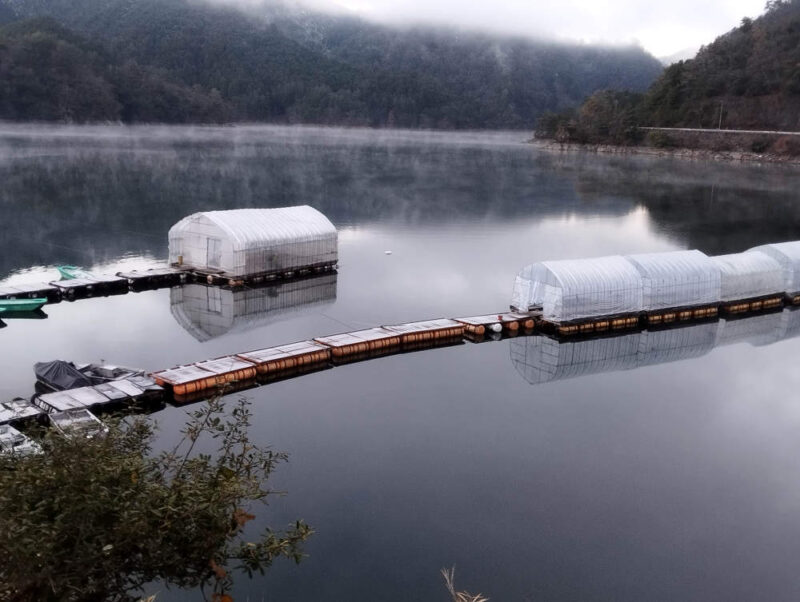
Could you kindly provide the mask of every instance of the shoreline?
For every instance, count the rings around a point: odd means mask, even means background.
[[[572,153],[581,152],[599,154],[640,155],[701,161],[714,161],[731,162],[800,165],[800,156],[788,156],[765,153],[761,154],[748,151],[716,151],[703,149],[677,148],[659,148],[647,146],[622,146],[606,144],[585,144],[573,142],[558,142],[550,140],[542,140],[532,139],[527,142],[540,150]]]

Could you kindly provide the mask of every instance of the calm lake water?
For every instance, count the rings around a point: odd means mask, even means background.
[[[290,453],[290,462],[279,469],[273,484],[289,493],[258,513],[257,529],[303,518],[316,528],[303,564],[277,563],[264,578],[238,581],[236,600],[445,600],[439,568],[456,565],[457,585],[499,600],[797,600],[800,595],[800,395],[800,312],[701,326],[671,334],[653,333],[561,347],[536,336],[405,354],[328,370],[252,390],[255,439]],[[68,263],[105,273],[164,262],[170,225],[199,210],[310,204],[327,214],[340,230],[339,277],[267,289],[238,299],[245,315],[210,315],[205,287],[156,291],[46,306],[47,320],[9,320],[0,333],[0,398],[33,393],[33,362],[58,358],[108,361],[152,370],[315,336],[409,320],[498,312],[507,307],[515,272],[526,263],[546,259],[691,248],[711,253],[735,252],[758,244],[800,238],[800,172],[774,166],[697,163],[668,159],[543,153],[526,144],[522,133],[423,133],[276,127],[209,128],[0,127],[0,278],[10,282],[55,279],[54,265]],[[167,439],[179,430],[185,410],[170,407],[155,415]],[[196,593],[161,593],[159,600],[196,599]]]

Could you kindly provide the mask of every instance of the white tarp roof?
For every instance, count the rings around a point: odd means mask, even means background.
[[[187,267],[217,271],[232,277],[237,277],[298,269],[311,266],[335,264],[338,257],[336,228],[322,213],[309,206],[200,212],[181,220],[169,230],[169,260],[171,264],[180,262]]]
[[[719,301],[721,276],[719,267],[702,252],[695,250],[688,250],[660,253],[652,253],[625,256],[638,270],[642,278],[643,287],[642,300],[643,309],[647,311],[687,306],[711,304]]]
[[[642,280],[637,270],[622,256],[602,257],[570,260],[548,261],[532,264],[522,269],[516,278],[512,295],[512,306],[522,311],[538,306],[543,307],[543,317],[548,320],[559,321],[640,311],[642,302]]]
[[[716,256],[709,257],[721,271],[720,301],[727,301],[741,300],[784,291],[784,278],[782,266],[779,262],[769,255],[758,251]]]
[[[754,252],[761,252],[766,254],[775,259],[783,267],[784,286],[783,291],[789,293],[800,292],[800,241],[794,241],[790,242],[778,243],[764,245],[756,247],[747,251],[747,253]]]
[[[170,229],[170,235],[186,230],[191,230],[192,224],[206,218],[220,228],[234,243],[234,249],[243,249],[263,246],[265,242],[295,241],[325,236],[336,235],[336,229],[326,216],[309,205],[278,208],[253,208],[219,211],[198,212],[182,219]]]

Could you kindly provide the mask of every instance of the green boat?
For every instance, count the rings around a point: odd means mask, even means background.
[[[77,266],[67,265],[60,266],[55,266],[61,276],[61,280],[86,279],[90,280],[94,279],[93,275]]]
[[[31,299],[0,299],[0,313],[7,315],[17,312],[32,312],[40,309],[47,302],[47,298],[33,298]]]

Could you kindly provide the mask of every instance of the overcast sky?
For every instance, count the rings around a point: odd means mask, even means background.
[[[746,16],[755,17],[762,13],[766,0],[604,0],[476,0],[466,2],[458,0],[303,0],[315,8],[348,11],[370,20],[387,23],[420,23],[461,26],[466,28],[588,42],[638,43],[657,57],[664,56],[712,42],[714,38],[735,26]]]

